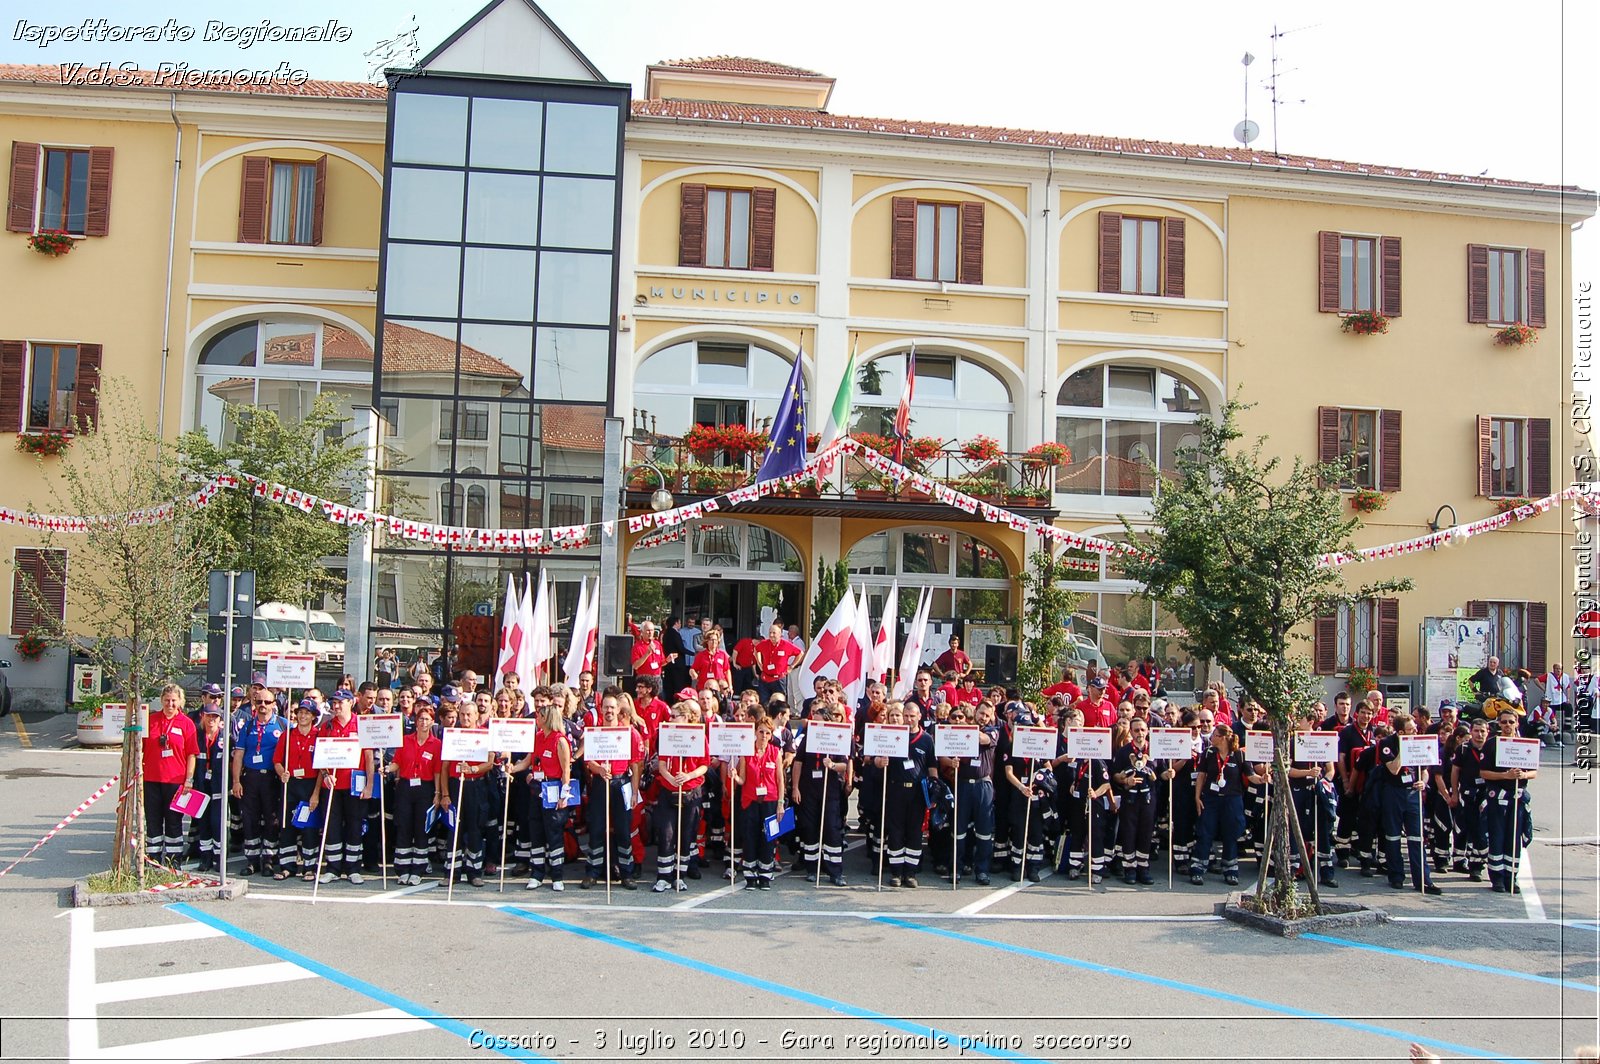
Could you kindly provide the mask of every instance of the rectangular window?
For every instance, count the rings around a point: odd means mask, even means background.
[[[1377,310],[1375,300],[1377,269],[1376,240],[1370,237],[1341,236],[1339,264],[1339,311],[1344,313]]]
[[[1523,313],[1521,274],[1521,261],[1522,255],[1520,251],[1490,248],[1488,254],[1488,319],[1490,323],[1507,324],[1523,320]]]
[[[748,269],[750,264],[751,204],[751,191],[745,190],[711,188],[707,190],[707,216],[705,266],[735,269]]]
[[[448,401],[441,404],[440,441],[447,441],[453,438],[465,441],[484,441],[488,440],[489,416],[488,404],[463,402],[455,404],[453,423],[451,417],[451,405]]]
[[[1527,645],[1527,604],[1508,602],[1487,602],[1489,627],[1488,640],[1488,654],[1498,657],[1509,668],[1524,664]]]
[[[1338,456],[1351,458],[1347,477],[1339,486],[1346,489],[1375,488],[1376,454],[1376,430],[1377,412],[1368,410],[1339,410],[1339,437]]]
[[[577,525],[587,523],[586,512],[587,500],[584,495],[552,492],[548,497],[548,515],[549,523],[552,527]]]
[[[19,547],[14,550],[12,609],[10,634],[20,636],[40,627],[65,621],[65,582],[67,558],[65,550]]]
[[[1161,236],[1161,223],[1159,219],[1124,217],[1122,221],[1121,268],[1121,291],[1125,293],[1160,295]]]
[[[32,346],[32,360],[29,377],[27,430],[32,431],[67,431],[70,427],[73,414],[78,363],[78,348],[74,345],[53,345],[37,344]]]
[[[309,162],[289,162],[273,161],[268,211],[267,243],[313,244],[313,224],[315,208],[316,164]]]
[[[44,149],[44,172],[38,229],[43,230],[59,230],[76,235],[83,235],[86,231],[90,151],[86,149],[52,149]]]
[[[1529,493],[1526,419],[1514,418],[1490,418],[1490,497],[1519,497]]]
[[[384,398],[379,401],[378,407],[382,423],[382,435],[387,438],[398,437],[400,433],[400,413],[401,407],[400,400],[396,398]]]
[[[915,278],[920,280],[957,281],[959,253],[959,204],[917,202],[916,207],[915,248]]]
[[[1353,668],[1375,668],[1376,599],[1363,599],[1339,607],[1336,616],[1336,668],[1338,673],[1347,673]]]

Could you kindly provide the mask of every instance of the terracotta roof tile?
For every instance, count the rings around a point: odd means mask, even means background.
[[[383,371],[385,375],[401,373],[432,374],[449,374],[455,372],[455,346],[453,342],[426,331],[387,320],[383,327]],[[514,380],[521,380],[521,373],[502,361],[464,344],[460,348],[462,375]]]
[[[663,60],[653,65],[658,67],[684,70],[814,78],[827,76],[816,71],[754,58],[734,56],[716,56],[673,60]]]
[[[166,90],[174,89],[315,98],[381,100],[386,97],[386,86],[361,82],[310,80],[302,84],[274,81],[264,84],[187,84],[181,76],[165,76],[150,70],[114,70],[118,84],[109,86],[89,85],[78,86],[85,88],[119,88],[132,86],[146,86]],[[30,83],[57,86],[67,85],[72,74],[67,66],[52,64],[0,64],[0,82]],[[83,73],[93,75],[93,67],[86,67]]]
[[[546,447],[565,450],[604,451],[604,406],[576,406],[547,404],[542,407],[540,437]]]
[[[733,103],[651,99],[632,101],[632,116],[725,123],[920,137],[990,144],[1005,144],[1113,154],[1125,156],[1284,168],[1308,172],[1401,178],[1492,187],[1556,191],[1579,191],[1577,186],[1563,186],[1485,177],[1473,177],[1420,169],[1358,163],[1295,155],[1278,156],[1242,147],[1218,147],[1128,138],[1027,130],[966,124],[844,116],[806,109],[752,106]]]

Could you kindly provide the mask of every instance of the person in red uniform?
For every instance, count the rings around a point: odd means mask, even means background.
[[[1071,667],[1063,669],[1062,678],[1060,682],[1042,690],[1041,694],[1047,698],[1058,695],[1068,696],[1069,704],[1075,704],[1082,698],[1082,691],[1076,682],[1076,673]]]
[[[367,802],[372,796],[374,783],[372,750],[362,750],[363,785],[359,792],[351,792],[352,770],[344,769],[323,771],[321,783],[327,818],[326,847],[320,881],[326,884],[340,878],[358,886],[364,881],[360,870],[363,857],[362,828]],[[354,693],[341,688],[331,697],[332,714],[318,730],[319,737],[358,738],[358,726],[352,711]]]
[[[800,648],[785,638],[782,624],[775,620],[770,626],[767,639],[757,644],[753,651],[754,665],[758,679],[757,690],[762,704],[766,704],[773,695],[784,691],[789,670],[802,656]]]
[[[764,828],[766,819],[778,813],[782,796],[780,777],[783,757],[781,749],[772,740],[773,724],[763,714],[755,721],[754,754],[738,758],[733,771],[733,780],[739,796],[739,831],[745,857],[743,870],[747,887],[768,890],[777,866],[774,840],[768,837]],[[775,623],[773,631],[782,632]]]
[[[934,667],[944,674],[954,673],[958,682],[972,672],[972,661],[962,648],[962,638],[957,635],[951,635],[948,648],[934,660]]]
[[[403,740],[386,769],[394,777],[394,798],[393,807],[395,840],[394,861],[399,883],[403,885],[419,885],[427,864],[428,841],[426,827],[427,812],[436,804],[436,786],[441,763],[441,741],[433,732],[433,708],[424,701],[415,708],[415,728]]]
[[[754,653],[759,640],[752,635],[736,642],[731,652],[734,670],[733,685],[735,694],[754,687],[755,683]]]
[[[975,708],[983,701],[983,693],[978,689],[975,676],[970,673],[961,676],[960,685],[951,701],[952,705],[963,705]]]
[[[1099,675],[1090,680],[1088,692],[1075,706],[1083,717],[1083,728],[1107,728],[1114,727],[1118,719],[1117,705],[1107,697],[1106,681]]]
[[[732,682],[732,664],[728,653],[722,649],[722,630],[718,627],[713,627],[704,634],[704,645],[693,661],[691,672],[697,690],[705,690],[710,682],[717,681],[724,685]]]
[[[303,803],[316,810],[320,802],[315,773],[312,767],[316,735],[315,725],[319,712],[317,704],[309,699],[302,699],[295,708],[296,727],[279,742],[274,754],[274,771],[284,790],[282,810],[284,814],[277,854],[279,867],[273,879],[283,880],[302,874],[307,882],[316,878],[313,868],[319,835],[312,826],[298,827],[293,822],[293,812]]]
[[[606,861],[615,861],[623,889],[635,890],[630,834],[631,816],[624,790],[626,784],[637,801],[645,747],[642,733],[634,727],[630,740],[630,756],[624,760],[602,761],[586,757],[584,762],[589,778],[587,817],[589,832],[586,875],[579,886],[588,890],[604,877]],[[600,725],[607,728],[628,726],[622,718],[620,698],[609,689],[600,703]]]
[[[709,770],[710,757],[703,753],[694,757],[659,757],[657,768],[660,787],[653,815],[657,847],[656,865],[657,879],[652,889],[658,893],[674,889],[688,890],[683,878],[700,879],[700,873],[693,852],[698,831],[702,801],[701,789]],[[700,704],[693,698],[683,698],[670,709],[671,722],[702,726]]]
[[[647,676],[656,679],[658,683],[667,660],[652,622],[646,621],[638,626],[632,653],[632,671],[636,677]]]
[[[486,829],[490,815],[487,776],[497,764],[493,753],[485,760],[445,761],[443,765],[446,787],[436,800],[441,808],[448,809],[453,805],[456,811],[457,823],[451,838],[452,850],[447,860],[446,875],[455,877],[457,883],[465,880],[475,887],[483,886]],[[459,727],[466,730],[487,729],[487,718],[480,720],[477,705],[463,694],[458,694]]]
[[[573,762],[571,742],[567,734],[561,707],[556,701],[538,699],[536,688],[535,715],[539,722],[533,750],[523,759],[512,765],[510,770],[514,775],[526,768],[525,785],[532,790],[528,816],[519,826],[519,848],[526,851],[530,877],[526,889],[539,889],[547,878],[553,891],[564,891],[565,827],[574,805],[569,797]]]
[[[162,689],[160,711],[150,718],[147,732],[142,742],[147,855],[153,861],[175,867],[181,859],[184,843],[183,814],[169,808],[180,792],[193,788],[197,749],[197,735],[194,723],[184,712],[184,693],[177,684],[168,684]]]
[[[660,723],[668,718],[670,711],[668,704],[658,697],[659,681],[648,676],[640,675],[636,677],[634,707],[637,724],[642,725],[647,749],[653,749],[656,730]]]

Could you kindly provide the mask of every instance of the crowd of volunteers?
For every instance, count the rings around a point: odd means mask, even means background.
[[[1248,760],[1246,736],[1268,725],[1253,701],[1234,705],[1216,683],[1189,706],[1168,702],[1154,661],[1067,673],[1033,703],[1002,687],[980,687],[959,642],[918,673],[904,699],[875,682],[854,705],[830,679],[792,708],[783,692],[802,650],[780,626],[727,652],[720,629],[708,623],[665,648],[648,622],[634,630],[633,676],[598,690],[589,671],[577,683],[525,686],[509,672],[491,689],[475,671],[379,668],[379,680],[287,700],[261,681],[227,692],[208,684],[194,708],[175,684],[164,689],[143,743],[148,856],[175,867],[187,858],[215,871],[224,814],[231,817],[229,850],[244,856],[243,876],[361,884],[385,866],[402,886],[437,876],[480,887],[488,877],[515,876],[528,887],[690,890],[706,873],[764,891],[785,868],[816,882],[845,887],[849,874],[903,889],[941,882],[1038,881],[1050,872],[1150,886],[1171,867],[1179,881],[1239,883],[1241,858],[1260,857],[1269,806],[1285,799],[1269,786],[1268,765]],[[1532,837],[1530,782],[1538,770],[1497,767],[1496,744],[1530,731],[1539,713],[1500,703],[1493,718],[1464,722],[1455,703],[1391,714],[1377,691],[1356,703],[1345,693],[1298,716],[1295,731],[1337,733],[1336,757],[1306,761],[1284,748],[1291,800],[1305,843],[1291,871],[1337,888],[1341,868],[1433,894],[1445,872],[1515,894],[1518,854]],[[395,747],[362,750],[360,768],[314,769],[317,739],[356,736],[366,714],[400,714],[404,739]],[[663,756],[658,743],[662,724],[705,726],[718,722],[751,725],[750,754]],[[492,718],[530,719],[528,750],[493,750],[478,760],[445,760],[444,729],[486,729]],[[812,752],[805,741],[814,721],[847,724],[854,738],[850,754]],[[609,760],[584,758],[584,732],[597,727],[628,729],[626,749]],[[862,746],[869,722],[907,732],[903,756],[866,756]],[[1402,764],[1400,739],[1416,733],[1439,736],[1439,764],[1426,768]],[[977,756],[938,757],[935,735],[944,726],[977,730]],[[1110,757],[1070,757],[1073,729],[1109,729]],[[1019,756],[1012,737],[1026,727],[1054,729],[1054,756]],[[1187,757],[1152,757],[1151,728],[1187,729]],[[174,800],[192,788],[211,799],[187,828]]]

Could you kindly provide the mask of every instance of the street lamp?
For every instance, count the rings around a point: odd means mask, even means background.
[[[643,461],[629,467],[627,472],[630,476],[635,470],[642,468],[648,469],[654,472],[658,479],[658,486],[650,496],[650,508],[656,512],[662,512],[672,508],[675,500],[672,494],[666,487],[666,479],[662,470],[652,462]]]
[[[1450,527],[1454,527],[1459,521],[1452,505],[1447,503],[1440,506],[1432,519],[1428,524],[1429,531],[1437,534],[1444,526],[1440,523],[1440,518],[1444,511],[1449,510],[1451,515]],[[1437,551],[1438,543],[1431,544],[1431,549]]]

